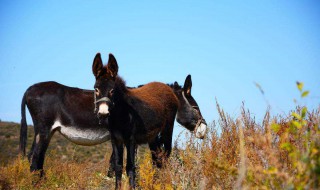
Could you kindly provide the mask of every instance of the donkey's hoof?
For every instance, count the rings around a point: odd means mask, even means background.
[[[110,169],[107,173],[107,177],[110,178],[114,178],[115,174],[115,172],[114,171],[110,171]]]

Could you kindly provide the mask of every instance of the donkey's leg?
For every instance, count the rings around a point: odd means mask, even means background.
[[[42,130],[39,134],[36,135],[36,140],[32,156],[32,162],[30,168],[31,171],[40,171],[40,177],[43,177],[44,173],[43,171],[43,167],[45,156],[45,154],[49,144],[51,136],[50,132],[46,132],[46,130]]]
[[[127,155],[127,161],[126,170],[127,174],[129,177],[130,188],[135,188],[135,184],[136,170],[135,163],[136,149],[136,145],[133,137],[131,137],[129,141],[129,142],[126,143]]]
[[[107,177],[112,178],[114,177],[115,171],[115,159],[114,152],[112,149],[112,154],[111,154],[109,162],[109,166],[107,174]],[[137,145],[135,148],[135,154],[137,154]]]
[[[121,181],[123,166],[123,144],[121,142],[117,142],[115,138],[113,137],[111,138],[112,144],[112,146],[114,154],[115,166],[116,184],[116,189],[121,189]]]
[[[165,129],[164,130],[161,136],[161,141],[163,142],[164,146],[165,154],[166,158],[169,158],[170,155],[172,150],[172,139],[174,123],[174,119],[172,122],[168,122]]]
[[[27,156],[28,157],[28,161],[31,162],[31,159],[33,155],[34,149],[36,142],[36,138],[37,134],[35,132],[35,134],[32,145],[30,151]]]
[[[162,166],[161,159],[159,155],[160,155],[161,145],[160,138],[157,136],[154,140],[148,143],[149,145],[149,146],[152,156],[153,165],[155,165],[159,168],[163,167]]]
[[[109,166],[107,174],[107,177],[112,178],[114,177],[115,169],[115,159],[114,152],[112,149],[112,153],[109,161]]]

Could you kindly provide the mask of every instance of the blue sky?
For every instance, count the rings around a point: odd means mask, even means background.
[[[193,96],[197,100],[207,123],[218,119],[215,102],[215,97],[224,110],[234,117],[238,117],[243,100],[254,117],[260,121],[267,108],[266,101],[254,84],[255,81],[261,85],[265,93],[265,97],[270,104],[272,114],[287,114],[295,105],[292,99],[297,98],[300,103],[316,109],[319,105],[320,89],[320,1],[269,1],[120,1],[27,1],[1,0],[0,5],[0,120],[20,122],[20,106],[23,93],[30,85],[39,82],[52,80],[70,86],[88,89],[93,89],[94,79],[91,68],[93,59],[97,52],[101,52],[103,60],[107,63],[108,53],[114,53],[119,65],[119,73],[127,82],[130,87],[154,81],[169,83],[177,81],[182,85],[187,74],[192,74],[193,84]],[[306,90],[310,90],[309,98],[299,101],[299,94],[295,84],[296,81],[304,81]],[[176,127],[175,134],[182,128]],[[32,123],[28,116],[28,124]]]

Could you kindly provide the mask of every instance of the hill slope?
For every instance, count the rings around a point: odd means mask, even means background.
[[[95,146],[80,146],[73,143],[64,138],[58,131],[53,136],[50,143],[48,150],[50,156],[63,161],[70,160],[82,162],[84,161],[88,161],[96,163],[102,161],[105,155],[109,155],[112,150],[110,142],[103,143]],[[19,142],[20,128],[20,124],[9,122],[0,122],[0,161],[1,165],[5,165],[12,160],[18,156],[19,152]],[[27,148],[26,152],[29,152],[34,137],[33,126],[28,126],[28,135]]]

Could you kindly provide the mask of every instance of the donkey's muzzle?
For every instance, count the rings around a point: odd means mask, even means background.
[[[200,121],[202,122],[198,122],[194,131],[196,138],[203,139],[205,136],[207,129],[207,123],[206,125],[205,121]]]
[[[110,115],[109,108],[108,104],[106,102],[102,102],[102,104],[101,102],[98,108],[98,112],[99,118],[105,118],[109,116]]]
[[[95,100],[95,104],[96,106],[99,102],[99,105],[97,109],[97,113],[99,118],[107,118],[110,114],[109,109],[110,111],[110,106],[114,105],[113,104],[111,100],[107,97],[104,97],[100,99],[96,101]]]

